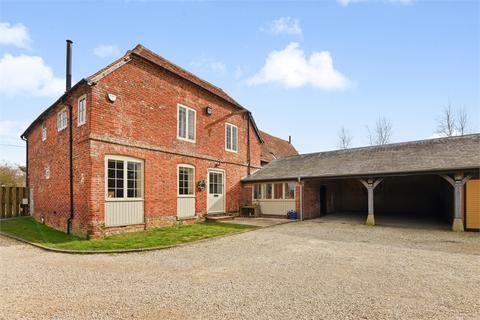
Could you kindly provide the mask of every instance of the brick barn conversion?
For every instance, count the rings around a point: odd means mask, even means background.
[[[27,183],[30,190],[29,209],[34,218],[58,229],[84,236],[99,237],[109,234],[181,223],[193,223],[211,215],[239,212],[242,206],[257,206],[264,215],[285,217],[288,210],[296,210],[303,219],[348,212],[363,216],[368,224],[381,223],[382,218],[391,215],[406,218],[444,219],[455,230],[478,230],[480,226],[480,134],[304,155],[299,155],[290,142],[274,137],[258,129],[250,112],[219,88],[201,79],[139,45],[105,68],[71,86],[71,42],[67,40],[67,91],[32,123],[21,136],[27,143]]]

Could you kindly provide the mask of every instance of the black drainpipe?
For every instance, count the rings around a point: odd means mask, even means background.
[[[26,162],[25,169],[25,173],[26,175],[25,180],[25,184],[27,192],[28,204],[26,208],[27,211],[30,215],[30,202],[31,196],[30,198],[29,181],[29,169],[28,162],[29,154],[28,156],[29,151],[28,140],[25,136],[22,135],[21,138],[26,144],[26,149],[25,160],[26,158],[25,164]]]
[[[70,208],[70,214],[67,220],[67,234],[70,234],[72,229],[72,222],[74,215],[74,205],[73,182],[73,121],[72,104],[67,105],[69,109],[68,113],[69,125],[69,174]],[[66,74],[66,91],[68,92],[71,88],[72,66],[72,40],[67,40]]]
[[[247,165],[248,163],[247,172],[248,177],[251,173],[251,163],[250,144],[250,126],[251,116],[250,112],[247,112]]]

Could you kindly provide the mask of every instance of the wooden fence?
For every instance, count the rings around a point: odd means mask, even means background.
[[[28,189],[25,187],[6,187],[2,186],[0,189],[0,217],[1,219],[28,215],[28,206],[22,204],[22,199],[28,199]]]

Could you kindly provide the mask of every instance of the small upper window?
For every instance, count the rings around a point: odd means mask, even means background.
[[[195,142],[196,120],[196,111],[192,109],[185,106],[179,105],[178,104],[177,123],[177,137],[180,139]]]
[[[42,123],[42,132],[41,130],[42,135],[41,138],[42,136],[42,141],[46,141],[47,135],[46,121],[44,120]]]
[[[82,125],[86,123],[86,95],[84,95],[78,99],[78,126]]]
[[[64,107],[57,115],[57,130],[60,131],[66,128],[67,126],[67,122],[68,118],[67,113],[67,111]]]
[[[227,123],[226,126],[226,150],[229,151],[237,152],[238,150],[238,128],[235,126],[231,124]]]

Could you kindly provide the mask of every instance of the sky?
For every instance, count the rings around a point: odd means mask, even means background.
[[[352,136],[352,148],[369,145],[367,126],[372,128],[381,116],[391,122],[392,128],[391,143],[437,137],[438,121],[444,109],[450,104],[454,110],[465,110],[469,117],[469,132],[478,132],[480,125],[479,1],[365,0],[354,0],[239,2],[186,1],[178,2],[142,1],[1,1],[0,5],[0,161],[21,164],[25,162],[25,144],[19,137],[25,128],[65,91],[65,39],[73,40],[73,75],[74,83],[105,66],[139,43],[206,80],[220,87],[251,111],[260,129],[285,139],[292,135],[292,142],[299,152],[306,153],[338,149],[338,132],[343,128]]]

